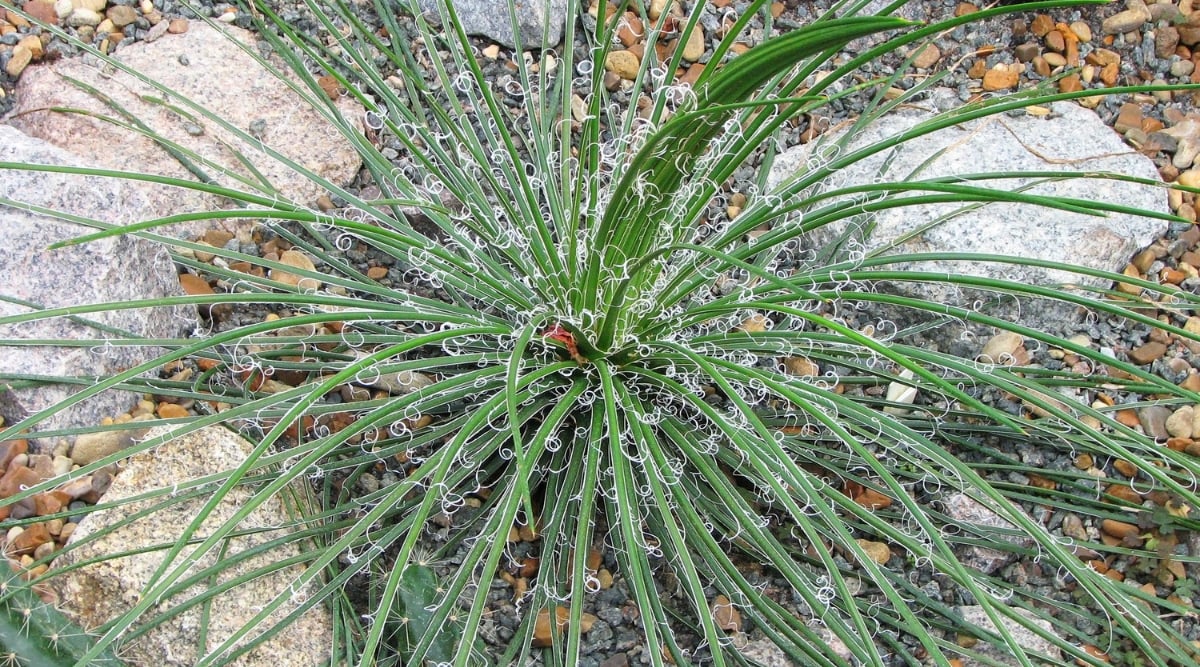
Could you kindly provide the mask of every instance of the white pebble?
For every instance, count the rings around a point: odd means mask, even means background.
[[[53,460],[53,468],[55,476],[59,476],[64,475],[70,472],[74,464],[73,460],[66,456],[55,456]]]
[[[74,27],[87,26],[96,26],[104,19],[99,13],[89,9],[83,8],[75,8],[67,19],[67,24]]]
[[[1184,406],[1171,414],[1166,421],[1166,429],[1171,436],[1179,438],[1191,438],[1193,427],[1194,412],[1192,406]]]

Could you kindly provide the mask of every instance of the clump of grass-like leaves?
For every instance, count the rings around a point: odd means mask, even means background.
[[[323,213],[268,189],[205,187],[246,206],[209,218],[252,217],[320,261],[321,273],[159,235],[168,218],[82,237],[129,232],[169,245],[185,268],[238,285],[236,293],[97,307],[233,304],[288,311],[287,317],[171,343],[161,357],[85,389],[80,397],[115,387],[222,403],[228,409],[176,427],[177,433],[220,422],[254,433],[255,455],[211,485],[213,503],[241,483],[256,489],[248,511],[297,480],[313,484],[320,502],[302,522],[318,546],[293,589],[320,587],[303,605],[327,605],[335,616],[337,664],[522,663],[541,650],[550,664],[579,664],[585,607],[597,584],[587,556],[599,544],[616,557],[615,577],[637,608],[650,664],[742,664],[741,639],[710,607],[718,595],[727,598],[746,624],[799,664],[938,664],[979,651],[956,643],[959,634],[1005,648],[1023,665],[1047,659],[1018,642],[1005,619],[1045,638],[1071,660],[1101,664],[1084,646],[1154,665],[1197,665],[1188,635],[1174,621],[1190,609],[1102,575],[1020,507],[1038,503],[1100,520],[1120,516],[1130,507],[1070,470],[1038,471],[1052,489],[997,482],[986,473],[1013,461],[979,456],[1000,441],[1127,460],[1179,506],[1197,507],[1196,462],[1115,421],[1110,413],[1060,396],[1055,387],[1118,382],[1142,393],[1199,398],[1141,369],[1055,336],[971,310],[878,289],[897,282],[929,280],[999,296],[1063,300],[1196,340],[1197,336],[1140,314],[1106,290],[1068,292],[1006,281],[889,268],[938,256],[804,260],[797,245],[807,231],[899,205],[951,200],[969,204],[1022,199],[1052,208],[1103,213],[1105,204],[991,190],[975,182],[916,178],[849,191],[828,185],[833,173],[896,142],[838,152],[772,191],[755,192],[733,222],[705,217],[724,185],[790,121],[856,95],[869,100],[862,124],[924,94],[937,76],[893,98],[884,94],[901,76],[854,78],[861,65],[899,53],[955,26],[1016,8],[993,9],[926,27],[886,16],[855,16],[863,2],[734,56],[729,51],[756,15],[770,21],[765,0],[754,1],[727,33],[693,90],[671,85],[681,50],[661,64],[646,58],[633,90],[649,89],[650,106],[610,104],[601,69],[616,27],[602,6],[586,63],[569,48],[516,59],[515,83],[495,91],[451,4],[439,3],[440,29],[431,28],[415,6],[375,2],[384,31],[371,30],[348,6],[305,1],[324,35],[303,35],[262,5],[253,14],[302,95],[357,147],[381,194],[372,200],[324,182],[345,207]],[[1119,372],[1124,380],[993,367],[853,329],[835,309],[874,303],[920,315],[1012,331]],[[484,647],[477,641],[514,526],[536,527],[539,566],[520,602],[521,624],[510,640]],[[1028,558],[1076,587],[1068,601],[963,565],[958,555],[979,543]],[[155,618],[153,603],[179,592],[188,564],[168,561],[138,604],[103,628],[95,655]],[[959,491],[1011,523],[1025,541],[977,534],[942,515],[936,501]],[[331,104],[312,72],[327,73],[365,106],[373,133],[404,148],[394,163]],[[203,664],[222,664],[287,622],[266,622],[290,597],[282,593],[230,640],[210,647]],[[1056,96],[1044,91],[970,105],[922,124],[901,139]],[[390,257],[407,273],[404,285],[381,285],[344,260],[339,250],[360,244]],[[211,361],[198,380],[175,384],[141,375],[172,360]],[[318,280],[325,287],[307,291],[225,267],[238,262]],[[1009,393],[1049,416],[1031,420],[980,401],[982,387]],[[304,381],[271,393],[237,379],[283,371]],[[896,382],[918,390],[915,405],[888,404],[876,390]],[[954,608],[979,604],[997,629],[966,626]],[[532,648],[537,618],[556,618],[550,649]],[[1153,548],[1092,545],[1098,552],[1155,559]],[[1173,288],[1092,272],[1171,294],[1183,309],[1196,297]],[[354,492],[359,478],[390,467],[392,483]],[[879,34],[878,45],[834,61],[848,41]],[[240,527],[232,519],[195,547],[204,553]],[[679,21],[679,31],[695,29],[704,6],[694,2]],[[649,27],[647,55],[664,24],[629,2]],[[54,310],[0,319],[7,324],[69,314]],[[225,262],[202,264],[181,251],[203,249]],[[1173,513],[1172,529],[1194,528],[1185,511]],[[36,417],[0,433],[0,440],[36,424]],[[194,111],[240,135],[236,126],[195,107]],[[563,43],[573,45],[581,28],[571,20]],[[140,175],[77,169],[117,179]],[[586,109],[572,121],[573,93]],[[395,391],[341,392],[346,385]],[[4,169],[71,169],[5,164]],[[876,563],[881,543],[892,558]],[[571,0],[569,17],[587,10]]]

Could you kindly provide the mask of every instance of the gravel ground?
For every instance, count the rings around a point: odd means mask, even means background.
[[[1190,55],[1187,31],[1161,22],[1154,31],[1143,29],[1148,23],[1134,20],[1126,32],[1106,33],[1134,4],[1116,3],[1104,6],[1071,8],[1011,16],[957,29],[935,40],[936,53],[924,52],[918,64],[927,65],[897,83],[905,88],[932,72],[952,68],[946,81],[964,101],[1014,86],[1029,86],[1044,78],[1075,52],[1086,66],[1080,77],[1064,79],[1059,86],[1102,89],[1107,85],[1163,81],[1173,83],[1191,82],[1194,68]],[[1200,183],[1181,154],[1189,150],[1188,135],[1174,136],[1159,130],[1180,126],[1195,102],[1189,94],[1132,96],[1098,95],[1082,102],[1119,130],[1130,144],[1156,161],[1165,182]],[[621,578],[601,575],[602,589],[590,598],[587,610],[597,618],[587,635],[583,665],[611,667],[649,662],[641,650],[637,616]],[[1144,351],[1148,368],[1176,383],[1200,389],[1193,352],[1181,345],[1146,349],[1155,337],[1123,320],[1102,319],[1063,334],[1086,334],[1095,346],[1121,352]],[[1130,261],[1131,272],[1196,290],[1200,287],[1200,234],[1190,225],[1173,225],[1168,234]],[[492,609],[482,635],[485,642],[499,644],[513,635],[521,615],[513,603],[514,588],[523,585],[515,575],[492,582]],[[1097,469],[1116,479],[1124,479],[1118,462],[1081,461],[1060,450],[1028,450],[1003,452],[1018,461],[1060,471]],[[12,105],[18,45],[38,29],[20,25],[10,17],[11,31],[0,30],[0,113]],[[1064,584],[1033,561],[1018,561],[1005,567],[998,576],[1024,579],[1051,599],[1071,600]],[[1129,407],[1129,419],[1156,437],[1170,438],[1167,423],[1176,406],[1138,405]],[[775,7],[775,25],[784,29],[806,23],[829,3],[790,0]],[[975,5],[947,1],[910,3],[903,15],[926,21],[977,9]],[[1098,537],[1062,514],[1032,505],[1029,512],[1063,534]],[[144,37],[150,26],[143,5],[117,48]],[[1034,353],[1033,360],[1052,369],[1072,363],[1070,357],[1044,348]],[[949,603],[964,603],[961,594],[929,579],[918,584]],[[171,1],[156,0],[150,9],[166,17],[191,15],[190,11]],[[346,259],[364,270],[386,259],[352,248]],[[927,334],[923,344],[954,349],[968,357],[979,350]],[[72,55],[75,49],[55,38],[42,45],[47,58]],[[501,84],[510,74],[503,51],[485,70]],[[832,126],[862,109],[852,100],[833,108]],[[534,542],[518,538],[511,549],[515,563],[535,551]],[[261,319],[262,313],[249,311],[225,314],[225,326]],[[614,554],[596,551],[596,571],[616,573]],[[1185,218],[1196,218],[1190,195],[1172,201],[1172,208]],[[729,187],[734,193],[751,180],[755,165],[752,161]],[[619,103],[635,102],[616,74],[612,86]],[[721,15],[715,12],[702,24],[709,39],[714,40]],[[1148,9],[1154,19],[1169,18],[1174,6],[1163,2]],[[1115,560],[1107,566],[1135,577],[1137,564]],[[199,11],[208,14],[224,14],[228,5],[198,3]],[[767,588],[787,589],[768,573],[757,574]],[[279,243],[269,233],[253,239],[257,248]],[[992,395],[993,402],[1019,413],[1021,406]],[[794,127],[792,141],[805,141],[806,124]],[[751,632],[748,654],[765,649]],[[896,62],[876,62],[876,73],[886,73]],[[1188,543],[1188,554],[1200,556],[1200,544]],[[154,404],[140,406],[134,415],[155,411]],[[739,11],[745,3],[715,3]],[[703,64],[711,50],[711,42],[696,62]],[[355,187],[370,188],[369,177],[364,176]],[[85,29],[69,28],[76,36],[89,37]],[[997,480],[1021,483],[998,471]],[[105,36],[93,32],[92,38],[99,47]],[[577,43],[577,56],[584,57],[588,49]],[[28,456],[12,465],[36,464]],[[293,24],[305,30],[314,27],[299,20]],[[1191,323],[1185,313],[1176,324]],[[1200,628],[1188,629],[1200,640]],[[480,39],[482,52],[491,44]],[[247,16],[235,20],[248,26]],[[398,150],[398,142],[384,148]]]

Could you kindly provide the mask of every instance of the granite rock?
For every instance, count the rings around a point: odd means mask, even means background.
[[[1011,635],[1016,643],[1032,654],[1044,654],[1061,660],[1061,650],[1044,638],[1015,620],[1001,614],[1000,622]],[[982,606],[963,606],[957,608],[964,623],[969,627],[995,631],[996,626],[991,620]],[[1020,664],[1010,651],[990,645],[980,643],[972,648],[998,664],[1009,665],[1016,665]],[[1015,613],[1027,619],[1047,632],[1054,632],[1054,626],[1047,620],[1038,617],[1024,609],[1016,608]],[[962,663],[968,667],[983,665],[984,663],[973,660],[967,660]]]
[[[49,308],[95,303],[118,303],[177,294],[180,286],[168,252],[153,242],[133,237],[119,237],[51,250],[48,245],[92,231],[88,228],[13,207],[0,207],[0,235],[5,249],[0,258],[0,316],[17,315],[34,309],[9,300],[13,299]],[[0,338],[96,340],[92,347],[0,346],[0,372],[40,375],[110,375],[151,360],[156,348],[106,345],[105,340],[115,338],[92,327],[58,318],[12,325],[0,325]],[[147,204],[140,189],[124,180],[29,170],[0,170],[0,196],[117,225],[136,221]],[[102,325],[142,336],[162,338],[189,334],[195,324],[194,308],[110,310],[84,316]],[[42,140],[26,136],[14,128],[0,125],[0,161],[54,165],[95,166]],[[40,424],[38,430],[97,425],[103,417],[123,414],[138,399],[132,394],[109,392],[95,396]],[[74,394],[78,389],[63,384],[0,392],[0,414],[11,425]]]
[[[109,65],[77,58],[28,67],[22,75],[16,92],[17,104],[6,121],[26,133],[67,149],[92,162],[115,169],[130,169],[194,181],[198,178],[162,147],[147,137],[89,115],[51,111],[51,107],[83,109],[105,117],[121,117],[97,98],[69,83],[64,77],[72,77],[94,87],[150,128],[200,156],[189,158],[193,165],[223,185],[246,189],[206,160],[246,177],[250,176],[234,153],[242,152],[284,198],[305,206],[313,206],[326,189],[260,149],[260,143],[334,183],[346,183],[354,177],[362,162],[353,147],[295,93],[231,40],[254,45],[252,33],[232,26],[218,28],[194,21],[186,32],[121,48],[116,58],[146,78],[161,83],[172,95]],[[143,207],[143,218],[233,206],[233,201],[193,190],[146,184],[148,207]],[[246,142],[190,106],[185,98],[233,124],[251,138]],[[361,124],[364,114],[360,106],[344,98],[336,107],[345,117]],[[165,232],[177,236],[199,233],[215,226],[209,221],[188,226],[176,225]]]
[[[64,612],[85,628],[93,628],[133,608],[162,562],[166,552],[148,547],[174,544],[210,496],[202,495],[157,510],[107,533],[103,532],[163,499],[143,499],[89,514],[72,534],[67,550],[54,564],[61,568],[103,555],[132,550],[133,554],[99,561],[52,578]],[[207,643],[213,649],[253,618],[263,605],[287,590],[304,568],[293,566],[261,574],[217,595],[210,606],[194,606],[120,647],[121,655],[132,664],[195,665],[202,612],[209,613]],[[131,456],[103,499],[114,503],[238,466],[253,452],[253,445],[222,427],[209,426]],[[328,610],[317,604],[268,640],[236,659],[220,663],[248,667],[329,665],[333,631]],[[218,557],[227,560],[285,534],[285,530],[270,528],[290,523],[287,510],[277,496],[260,505],[238,524],[238,531],[256,531],[226,540],[224,552],[219,547],[199,557],[183,576],[190,576],[212,565]],[[219,585],[297,555],[312,546],[293,540],[237,562],[217,573],[212,585]],[[238,486],[215,509],[194,536],[205,538],[247,504],[254,493]],[[155,608],[162,611],[204,592],[211,584],[199,583],[162,602]],[[290,600],[260,625],[264,630],[296,607]],[[310,586],[291,594],[294,600],[304,600],[312,591]],[[169,433],[170,426],[151,430],[148,439]],[[183,563],[193,549],[189,546],[175,563]]]
[[[520,38],[523,49],[538,48],[543,42],[543,33],[547,35],[546,43],[550,46],[558,45],[562,39],[566,18],[567,0],[515,0],[515,5],[520,31]],[[453,7],[466,33],[482,36],[509,47],[516,47],[508,0],[456,0]],[[437,16],[437,0],[420,0],[420,5],[425,12],[433,17]]]
[[[1072,103],[1055,103],[1049,116],[996,116],[942,129],[840,168],[828,181],[839,186],[851,186],[879,178],[889,182],[1003,171],[1113,172],[1157,180],[1154,163],[1128,147],[1095,113]],[[928,252],[995,254],[1054,261],[1119,272],[1130,255],[1165,232],[1166,222],[1117,213],[1100,216],[1054,210],[1031,204],[992,204],[965,211],[922,232],[918,229],[961,208],[959,203],[902,206],[872,214],[873,232],[865,233],[867,216],[854,217],[849,235],[861,242],[861,251],[870,252],[898,244],[885,252],[892,255]],[[1106,202],[1166,213],[1168,200],[1162,189],[1111,180],[1071,178],[1035,185],[1028,193]],[[888,269],[964,274],[1046,285],[1101,283],[1069,272],[982,261],[899,262]],[[957,95],[940,90],[930,99],[889,115],[856,133],[835,159],[908,130],[933,116],[933,109],[958,107]],[[829,144],[843,135],[836,134],[780,154],[768,176],[768,188],[775,188],[811,164],[820,164],[813,147]],[[1037,327],[1058,324],[1075,313],[1069,306],[1043,307],[1034,308],[1004,307],[991,312]],[[891,288],[937,301],[969,307],[978,296],[943,285],[898,283]],[[807,247],[821,251],[848,228],[845,221],[810,231],[803,240]],[[982,181],[988,187],[1011,188],[1030,183],[1030,178]]]
[[[985,574],[992,574],[1011,560],[1013,547],[1028,548],[1034,544],[1032,538],[1021,533],[1019,528],[992,510],[963,493],[954,493],[943,499],[941,503],[944,511],[950,519],[961,527],[963,532],[973,537],[989,540],[1000,548],[978,545],[973,545],[966,548],[962,560],[964,565],[979,570]]]

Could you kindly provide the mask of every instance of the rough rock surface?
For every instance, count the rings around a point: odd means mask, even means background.
[[[175,94],[171,96],[126,73],[80,57],[28,68],[23,74],[16,92],[19,102],[6,121],[28,134],[54,143],[100,165],[197,180],[178,160],[150,139],[89,115],[49,111],[54,106],[82,109],[104,116],[120,117],[92,95],[67,82],[63,77],[73,77],[95,87],[151,129],[202,157],[189,160],[220,184],[247,189],[204,160],[249,177],[230,147],[244,154],[284,198],[311,207],[326,190],[255,146],[259,141],[336,184],[350,181],[362,162],[352,146],[280,80],[273,76],[218,29],[195,21],[184,34],[167,34],[158,40],[133,44],[118,51],[118,59],[149,79],[158,81]],[[182,212],[232,207],[230,200],[174,187],[148,185],[150,206],[144,215],[162,216]],[[183,97],[209,110],[217,118],[228,119],[254,143],[245,142],[186,104]],[[337,106],[347,118],[362,121],[363,110],[345,100]],[[196,233],[214,227],[210,221],[187,228],[176,226],[166,233],[180,235]],[[223,29],[246,44],[253,45],[253,34],[236,27]],[[177,110],[142,98],[164,100]]]
[[[1061,651],[1051,643],[1014,620],[1001,616],[1001,623],[1019,645],[1031,653],[1042,653],[1057,659],[1061,659]],[[958,608],[963,621],[970,627],[975,627],[994,631],[995,627],[982,606],[964,606]],[[999,664],[1010,665],[1020,664],[1012,655],[981,642],[973,648]],[[1027,618],[1047,632],[1055,632],[1049,621],[1038,618],[1026,610],[1017,608],[1016,613]],[[974,660],[965,660],[964,665],[974,667],[985,664]]]
[[[105,503],[123,500],[239,465],[252,452],[252,444],[221,427],[211,426],[131,457],[104,497]],[[62,610],[86,628],[95,627],[130,609],[162,562],[164,551],[153,550],[95,563],[51,579],[60,596]],[[63,554],[55,563],[56,569],[97,556],[174,542],[208,499],[206,495],[169,506],[102,536],[98,534],[163,499],[143,500],[87,515],[72,535],[70,546],[92,536],[98,538]],[[228,665],[290,667],[329,664],[331,621],[326,608],[317,604],[275,636]],[[260,608],[283,590],[303,571],[297,566],[264,574],[218,595],[209,609],[207,645],[213,648],[254,617]],[[197,639],[202,610],[197,605],[120,648],[123,656],[133,664],[156,665],[193,665],[197,659]],[[224,569],[213,583],[218,585],[300,553],[301,545],[288,542]],[[228,495],[196,533],[196,537],[206,537],[246,504],[252,493],[241,487]],[[290,519],[277,495],[254,511],[239,524],[239,530],[281,525]],[[226,560],[282,535],[279,529],[232,538],[221,557]],[[202,593],[209,585],[199,584],[161,603],[162,610]],[[184,576],[189,576],[215,563],[220,548],[203,556]],[[295,607],[287,603],[261,626],[265,629]],[[156,437],[169,431],[166,427],[151,431],[148,437]],[[307,598],[303,592],[294,599]]]
[[[46,249],[51,244],[92,230],[15,208],[0,207],[0,236],[5,250],[0,253],[0,295],[50,307],[74,306],[86,303],[124,302],[178,293],[177,274],[166,251],[152,242],[131,237],[114,238],[55,250]],[[0,326],[0,338],[30,338],[99,339],[95,348],[0,347],[0,372],[42,375],[110,375],[148,360],[156,353],[153,349],[129,346],[106,346],[99,340],[106,336],[93,328],[58,318],[17,325]],[[122,180],[21,170],[0,171],[0,196],[119,225],[137,221],[146,204],[139,189]],[[189,318],[187,309],[127,309],[88,314],[89,320],[147,337],[173,337],[188,333],[194,325],[194,308]],[[79,158],[39,139],[28,137],[10,127],[0,125],[0,161],[25,162],[52,165],[87,166]],[[136,399],[128,394],[112,392],[96,396],[42,424],[41,429],[96,425],[104,417],[124,413]],[[0,392],[0,412],[10,425],[75,393],[70,387],[56,386]],[[15,315],[32,309],[0,300],[0,315]]]
[[[516,46],[507,0],[459,0],[453,5],[464,30],[469,34],[482,36],[510,47]],[[548,31],[548,44],[552,46],[561,43],[566,17],[566,0],[516,0],[515,4],[519,23],[521,41],[525,50],[541,44],[544,30]],[[425,12],[436,16],[437,0],[420,0],[420,5]]]
[[[878,177],[886,158],[892,160],[883,179],[888,182],[1001,171],[1107,171],[1158,180],[1153,161],[1133,151],[1091,111],[1070,103],[1056,103],[1049,116],[997,116],[938,131],[840,169],[835,180],[842,186],[861,184]],[[950,219],[907,240],[888,253],[949,252],[988,253],[1049,260],[1120,272],[1130,254],[1150,243],[1166,229],[1166,222],[1115,213],[1103,217],[1053,210],[1030,204],[991,204]],[[1028,192],[1102,201],[1166,213],[1167,195],[1163,189],[1109,180],[1072,178],[1038,185]],[[993,278],[1020,276],[1020,282],[1040,284],[1083,283],[1100,284],[1063,271],[973,261],[900,264],[889,267],[941,273],[949,271]],[[864,243],[867,252],[884,247],[938,218],[958,209],[956,203],[893,208],[874,215],[876,229]],[[957,98],[938,90],[925,109],[905,109],[889,115],[856,134],[840,155],[905,131],[931,116],[934,105],[957,106]],[[805,167],[815,142],[781,153],[768,177],[768,188],[773,188]],[[1039,327],[1070,314],[1040,307],[1000,313]],[[942,287],[920,287],[906,284],[895,288],[939,301],[971,302]],[[844,223],[812,231],[806,240],[807,247],[820,247],[845,230]],[[1027,178],[984,183],[1009,189],[1029,182]],[[944,151],[913,176],[909,174],[937,152]]]
[[[955,493],[942,500],[943,509],[947,516],[963,527],[964,533],[973,537],[1003,541],[1027,548],[1032,546],[1032,539],[1027,536],[1015,534],[1019,529],[1011,523],[964,493]],[[991,574],[1011,560],[1012,554],[1008,551],[975,545],[969,548],[963,561],[965,565],[979,570],[985,574]],[[1013,531],[1008,534],[1002,534],[998,531]]]

